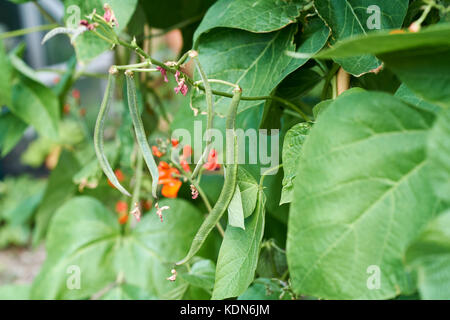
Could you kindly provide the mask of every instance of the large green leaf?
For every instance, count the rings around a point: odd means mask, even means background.
[[[163,224],[155,213],[155,209],[144,216],[137,226],[127,235],[122,235],[117,220],[116,214],[109,211],[97,200],[87,197],[79,197],[73,199],[60,208],[53,219],[47,238],[47,247],[48,257],[40,273],[33,284],[32,297],[44,299],[75,299],[88,298],[116,281],[118,275],[122,274],[126,283],[146,289],[148,295],[160,298],[180,298],[188,286],[181,280],[174,282],[166,280],[174,263],[185,254],[194,235],[202,220],[202,214],[187,202],[180,200],[165,200],[160,202],[161,207],[167,205],[171,208],[164,212]],[[73,269],[80,268],[80,289],[70,289],[65,283],[70,280],[70,265]]]
[[[0,41],[0,68],[2,71],[0,74],[0,110],[3,105],[11,105],[11,92],[12,68],[4,47],[3,41]]]
[[[4,156],[9,153],[16,144],[20,141],[27,126],[24,122],[14,115],[9,112],[0,115],[0,156]]]
[[[450,45],[445,46],[439,46],[418,48],[414,50],[406,50],[380,54],[379,57],[385,63],[386,67],[391,69],[405,84],[419,96],[438,104],[446,107],[450,107],[450,73]]]
[[[239,84],[242,88],[244,96],[267,96],[290,73],[305,63],[309,58],[295,59],[285,54],[286,50],[295,52],[294,36],[297,31],[297,26],[289,26],[281,30],[263,34],[256,34],[240,30],[224,29],[215,29],[203,35],[198,47],[200,60],[209,79],[220,79]],[[324,26],[316,31],[317,36],[306,39],[298,47],[297,52],[313,54],[322,48],[328,36]],[[197,109],[206,110],[204,92],[193,92],[191,105]],[[215,111],[224,116],[229,105],[229,98],[215,96]],[[238,112],[263,104],[262,100],[255,101],[241,101]],[[232,88],[223,85],[213,84],[213,88],[231,93]]]
[[[195,32],[194,37],[194,42],[196,42],[200,35],[214,28],[223,27],[240,29],[252,32],[269,32],[278,30],[289,24],[294,23],[296,19],[300,14],[301,9],[306,1],[302,0],[283,1],[277,0],[242,0],[238,1],[230,0],[219,0],[210,8]]]
[[[264,230],[265,208],[265,196],[262,190],[258,193],[258,202],[254,212],[250,217],[245,220],[245,230],[228,225],[225,234],[223,242],[220,250],[216,268],[216,279],[213,292],[212,299],[223,299],[238,296],[244,292],[253,280],[257,264],[260,249],[260,245]]]
[[[438,112],[441,108],[438,106],[434,104],[428,102],[419,97],[410,89],[403,83],[400,86],[395,93],[395,96],[419,108],[420,108],[433,112]]]
[[[338,42],[328,49],[319,52],[316,56],[318,58],[341,58],[352,57],[356,55],[371,54],[378,54],[422,47],[437,46],[446,46],[450,45],[450,23],[440,23],[432,26],[422,28],[420,32],[407,32],[393,33],[385,30],[364,35],[357,36]]]
[[[118,33],[125,29],[135,10],[138,0],[90,0],[86,1],[78,0],[69,0],[65,2],[66,13],[65,20],[68,22],[73,20],[72,12],[66,9],[73,5],[77,6],[80,10],[80,19],[85,19],[85,16],[91,14],[94,9],[101,15],[103,15],[103,4],[108,3],[111,7],[117,19],[119,25],[115,27],[115,31]],[[89,32],[85,32],[77,37],[74,44],[77,57],[79,62],[85,63],[94,58],[109,48],[110,44]]]
[[[55,95],[51,90],[40,83],[22,76],[20,82],[14,83],[12,91],[12,102],[10,109],[15,115],[26,123],[30,124],[35,128],[37,132],[46,137],[57,140],[58,134],[59,106],[57,97]]]
[[[296,292],[328,299],[374,299],[391,298],[410,289],[409,278],[403,267],[403,254],[409,242],[417,236],[421,229],[433,215],[438,203],[429,184],[425,147],[427,135],[434,119],[433,113],[411,107],[388,94],[369,92],[346,94],[335,100],[320,116],[305,142],[299,164],[294,189],[294,196],[289,218],[287,248],[287,258],[293,286]],[[380,270],[380,288],[366,286],[372,271]]]
[[[429,135],[428,146],[427,150],[430,163],[430,177],[432,180],[432,186],[436,194],[443,200],[450,203],[450,108],[442,110]]]
[[[406,253],[406,260],[409,266],[416,272],[418,289],[422,299],[441,299],[446,300],[450,299],[450,211],[447,211],[430,222],[426,228],[421,234],[419,238],[409,247]]]
[[[179,277],[180,277],[191,285],[211,291],[214,285],[215,269],[215,264],[210,260],[202,259],[195,262],[190,269],[186,272],[178,272]]]
[[[343,1],[323,0],[315,0],[314,3],[316,9],[320,16],[331,29],[332,44],[337,43],[343,39],[363,34],[369,33],[369,20],[377,12],[371,12],[369,7],[377,6],[380,10],[379,15],[380,28],[385,29],[400,28],[407,11],[408,5],[408,0],[393,0],[389,1],[377,0],[347,0]],[[354,75],[360,75],[378,67],[380,63],[374,56],[366,55],[342,59],[338,58],[335,59],[346,71]]]
[[[80,165],[73,153],[67,151],[63,151],[58,161],[57,165],[50,175],[46,189],[41,203],[36,214],[36,226],[33,237],[33,242],[35,245],[44,238],[51,219],[58,208],[64,204],[68,200],[73,197],[76,191],[76,185],[73,183],[72,178],[80,169]]]
[[[293,184],[296,174],[298,162],[302,149],[302,146],[309,132],[311,125],[307,123],[299,123],[292,127],[286,134],[285,138],[284,138],[282,154],[284,175],[283,182],[283,187],[280,201],[280,205],[284,203],[288,203],[292,202],[294,185]]]

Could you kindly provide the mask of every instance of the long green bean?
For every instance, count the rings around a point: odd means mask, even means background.
[[[152,194],[154,198],[157,198],[156,193],[159,176],[158,169],[150,148],[141,118],[138,110],[136,92],[135,83],[132,72],[126,71],[125,73],[127,86],[128,104],[130,111],[135,132],[137,141],[142,153],[142,155],[149,170],[152,177]]]
[[[191,247],[186,257],[175,264],[179,265],[184,264],[194,256],[202,246],[207,237],[211,231],[218,222],[228,207],[234,193],[237,181],[238,162],[237,159],[237,149],[238,149],[236,136],[234,131],[235,127],[235,121],[237,110],[242,92],[241,88],[236,88],[233,92],[233,97],[230,106],[226,121],[226,130],[233,130],[233,152],[234,158],[231,163],[227,163],[225,174],[225,181],[218,200],[200,227],[192,242]]]
[[[105,121],[110,105],[111,100],[113,99],[115,80],[115,76],[110,72],[108,79],[108,81],[104,97],[102,101],[96,122],[94,133],[94,146],[97,157],[100,165],[103,171],[111,183],[122,193],[127,196],[131,196],[129,192],[120,184],[112,169],[104,152],[104,129]]]

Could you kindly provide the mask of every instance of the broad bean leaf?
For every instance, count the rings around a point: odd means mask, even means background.
[[[340,41],[335,44],[331,47],[320,52],[314,57],[318,58],[343,58],[352,57],[356,55],[371,54],[379,54],[403,50],[423,47],[446,46],[450,46],[450,40],[449,36],[450,30],[450,23],[441,23],[422,28],[420,32],[411,33],[406,31],[394,32],[385,30],[365,35],[361,35]]]
[[[76,191],[76,186],[72,181],[73,176],[80,170],[80,164],[75,157],[74,154],[68,151],[63,151],[61,154],[57,165],[50,175],[46,189],[41,203],[36,214],[36,225],[33,236],[33,244],[36,245],[45,237],[50,221],[58,208],[71,198],[73,197]]]
[[[297,26],[289,26],[281,30],[269,33],[258,34],[245,31],[222,28],[215,29],[203,35],[198,47],[200,61],[209,79],[220,79],[238,84],[242,87],[244,96],[267,96],[286,76],[306,62],[308,58],[299,59],[286,55],[284,51],[295,51],[294,36],[297,31]],[[297,52],[307,53],[311,55],[320,50],[328,38],[328,34],[321,29],[316,33],[320,36],[308,38],[297,48]],[[202,111],[206,110],[204,93],[195,91],[191,96],[191,106]],[[230,102],[228,98],[215,96],[215,112],[224,116]],[[254,101],[241,101],[238,112],[242,112],[246,109],[263,104],[263,99]],[[213,88],[231,93],[231,88],[223,85],[213,84]]]
[[[290,1],[274,0],[242,0],[238,1],[228,0],[220,0],[211,6],[194,34],[194,44],[202,34],[214,28],[223,27],[240,29],[252,32],[269,32],[276,31],[290,24],[295,22],[297,17],[299,17],[301,10],[305,3],[305,0],[294,0]]]
[[[410,241],[414,239],[436,211],[438,202],[430,187],[426,151],[426,141],[428,132],[434,120],[433,114],[410,106],[388,94],[371,92],[357,92],[339,97],[321,114],[305,142],[299,163],[294,189],[294,196],[289,217],[287,248],[287,258],[294,290],[298,293],[329,299],[382,299],[395,297],[401,292],[410,292],[411,285],[403,264],[403,254]],[[380,287],[376,290],[367,285],[374,268],[380,272]]]
[[[315,0],[314,3],[316,9],[320,16],[331,30],[332,43],[334,44],[346,38],[367,34],[372,29],[389,29],[401,27],[402,23],[407,11],[408,5],[408,0],[393,0],[389,1],[377,0],[347,0],[343,1],[323,0]],[[381,63],[374,56],[366,55],[342,59],[343,58],[334,58],[347,72],[358,76],[378,67]]]
[[[114,12],[118,22],[118,26],[115,27],[115,31],[118,33],[125,29],[135,10],[138,0],[90,0],[86,1],[78,0],[69,0],[65,2],[66,13],[65,20],[66,24],[77,22],[76,15],[73,11],[67,10],[72,6],[77,6],[80,11],[79,19],[85,19],[85,16],[91,14],[95,8],[100,15],[103,15],[103,4],[108,3]],[[77,37],[74,44],[77,57],[79,62],[84,63],[88,62],[103,52],[109,49],[111,45],[90,32],[85,32]],[[69,24],[68,27],[72,27]]]
[[[2,71],[0,74],[0,110],[3,105],[11,106],[11,93],[12,75],[12,71],[11,64],[9,60],[5,50],[3,41],[0,41],[0,68]]]
[[[296,175],[297,167],[301,152],[303,143],[308,135],[311,125],[307,123],[299,123],[292,127],[286,134],[285,138],[284,138],[282,154],[284,176],[282,184],[283,184],[282,192],[280,201],[280,205],[286,203],[292,202],[294,185],[293,185]]]
[[[433,112],[438,112],[441,108],[438,106],[434,104],[428,102],[419,97],[410,89],[405,85],[407,84],[402,83],[395,93],[395,96],[401,99],[406,102],[411,104],[419,108],[427,110]]]
[[[228,213],[228,224],[231,226],[243,229],[245,230],[244,217],[244,216],[241,193],[239,186],[240,185],[236,185],[234,193],[232,198],[227,209]]]
[[[406,253],[406,262],[416,273],[418,290],[422,299],[445,300],[450,299],[450,211],[446,211],[430,222],[418,238],[412,244],[408,249]]]
[[[241,167],[238,167],[238,173],[237,184],[239,187],[241,195],[243,210],[244,214],[244,218],[248,217],[253,213],[257,203],[259,186],[257,182],[251,174],[247,171]]]
[[[57,97],[51,90],[40,83],[25,77],[21,77],[21,81],[15,82],[12,89],[12,103],[10,107],[11,112],[26,123],[32,125],[36,130],[40,134],[51,139],[57,139],[58,137],[59,106]]]
[[[450,109],[443,109],[440,113],[429,135],[427,150],[430,163],[430,178],[432,182],[432,186],[438,197],[447,202],[450,203]]]
[[[13,114],[9,112],[0,115],[0,156],[4,156],[10,152],[16,145],[22,137],[24,132],[27,127],[27,124]]]
[[[214,3],[214,0],[172,0],[156,1],[140,0],[140,4],[143,8],[150,26],[164,29],[172,27],[180,23],[192,22],[200,21],[202,17],[210,6]]]
[[[211,291],[214,285],[215,269],[215,265],[213,261],[205,259],[202,259],[197,261],[193,264],[188,272],[179,272],[178,276],[191,285],[197,287],[205,289]]]
[[[439,46],[418,48],[413,50],[406,50],[380,54],[380,59],[384,61],[386,67],[391,69],[405,84],[419,96],[441,106],[450,107],[450,73],[450,45],[445,46]]]
[[[250,217],[245,220],[245,230],[228,225],[225,234],[219,253],[216,269],[216,275],[212,299],[223,299],[238,296],[244,292],[253,280],[257,264],[260,249],[260,245],[264,230],[265,208],[265,196],[261,190],[258,194],[258,202],[256,206],[255,211]]]
[[[243,294],[238,297],[238,300],[279,300],[282,295],[282,289],[279,284],[275,280],[268,278],[257,278],[252,284]]]
[[[64,204],[55,215],[49,230],[47,241],[48,257],[40,273],[33,284],[32,297],[43,299],[75,299],[88,298],[114,282],[119,274],[123,274],[125,283],[145,289],[148,295],[160,298],[181,298],[188,286],[182,280],[173,282],[166,280],[174,263],[184,255],[202,220],[202,215],[195,207],[182,200],[173,199],[160,201],[161,206],[169,205],[171,211],[165,211],[163,224],[161,223],[154,209],[143,217],[137,226],[127,235],[122,235],[116,214],[109,211],[98,201],[89,197],[77,197]],[[70,268],[80,267],[80,289],[71,291],[66,284],[73,280],[69,277],[77,275]]]

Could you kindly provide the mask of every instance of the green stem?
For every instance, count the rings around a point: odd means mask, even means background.
[[[4,39],[12,37],[16,37],[24,35],[31,33],[47,30],[49,30],[58,27],[58,24],[45,24],[47,25],[42,25],[33,27],[16,30],[11,31],[0,34],[0,39]]]
[[[279,165],[272,168],[271,168],[265,172],[264,173],[261,177],[260,180],[259,186],[262,187],[264,182],[265,177],[271,173],[278,170],[282,167],[283,167],[283,164],[279,164]]]
[[[36,0],[33,0],[33,3],[44,17],[51,23],[60,25],[59,24]]]

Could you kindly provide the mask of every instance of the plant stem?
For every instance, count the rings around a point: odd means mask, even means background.
[[[7,32],[0,34],[0,39],[4,39],[12,37],[16,37],[31,33],[47,30],[49,30],[57,27],[59,25],[57,24],[45,24],[47,25],[42,25],[33,27],[15,30]]]
[[[54,24],[58,24],[59,26],[59,23],[37,2],[39,1],[33,0],[33,3],[44,17],[51,23]]]

